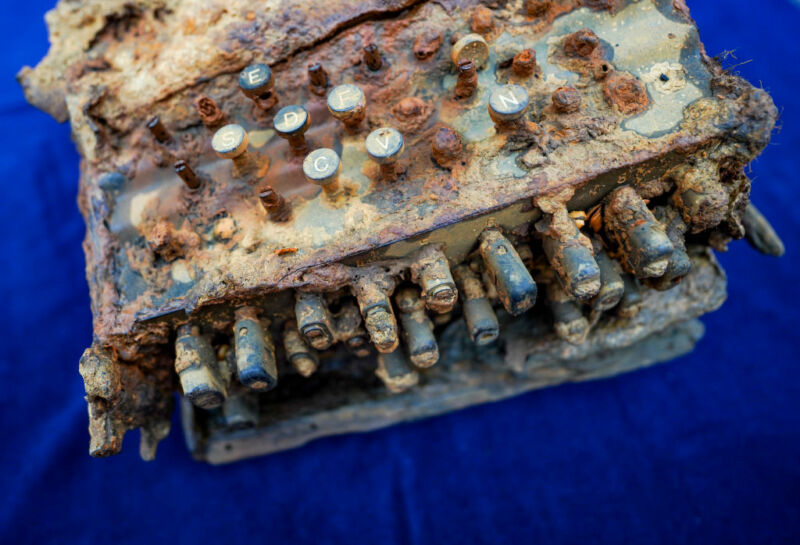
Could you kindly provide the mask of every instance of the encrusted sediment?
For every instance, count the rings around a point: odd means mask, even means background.
[[[377,379],[402,396],[453,395],[464,383],[433,389],[425,373],[459,372],[440,343],[464,316],[464,338],[478,346],[556,343],[567,368],[611,339],[626,340],[604,348],[625,351],[635,339],[654,297],[673,306],[670,327],[716,307],[718,298],[689,310],[685,285],[702,246],[722,250],[730,240],[745,237],[761,250],[778,256],[783,250],[778,236],[749,203],[750,183],[743,169],[768,143],[778,113],[768,94],[727,73],[706,54],[683,1],[576,0],[505,2],[397,0],[333,1],[313,6],[301,0],[221,3],[196,0],[63,0],[47,16],[53,44],[37,68],[24,68],[18,76],[29,101],[62,121],[69,119],[82,158],[79,205],[88,225],[84,246],[94,319],[94,341],[80,362],[89,404],[92,455],[118,453],[125,430],[142,427],[142,456],[149,459],[169,428],[172,392],[179,389],[201,407],[198,419],[218,419],[231,429],[257,425],[259,402],[281,401],[288,412],[303,379],[336,390],[345,382],[369,392]],[[323,148],[341,161],[323,192],[303,170],[303,152]],[[365,137],[381,126],[399,131],[401,144],[390,158],[366,153]],[[488,98],[507,85],[523,90],[526,108],[491,109]],[[349,111],[333,112],[329,96],[343,83],[362,93]],[[305,113],[308,122],[276,135],[278,111]],[[503,337],[534,314],[551,330]],[[211,137],[229,130],[241,136],[238,147],[211,149]],[[429,414],[495,397],[466,396]],[[543,384],[576,378],[553,367]],[[249,69],[265,77],[252,88],[241,87]],[[505,359],[518,373],[525,365],[510,351]],[[539,380],[500,390],[526,390]],[[676,335],[694,339],[694,325]],[[505,312],[521,316],[518,322],[501,319]],[[630,357],[641,362],[657,360],[639,353]]]

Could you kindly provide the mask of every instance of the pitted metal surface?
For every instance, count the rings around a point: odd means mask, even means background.
[[[155,0],[61,2],[48,16],[54,45],[36,69],[24,68],[19,77],[30,101],[71,125],[83,160],[79,204],[88,224],[85,247],[96,337],[82,364],[89,397],[94,453],[105,455],[118,450],[124,430],[146,426],[143,452],[150,458],[168,420],[166,397],[177,387],[195,404],[190,421],[223,423],[189,432],[220,434],[246,426],[268,428],[263,407],[283,403],[282,420],[313,390],[314,399],[302,414],[325,420],[328,402],[362,391],[395,405],[373,388],[379,383],[400,396],[419,389],[435,407],[412,415],[433,414],[487,399],[439,370],[442,336],[459,322],[464,338],[481,346],[508,346],[526,342],[518,325],[532,315],[549,317],[534,335],[572,355],[555,364],[566,368],[593,356],[605,339],[618,338],[621,352],[637,342],[654,350],[656,324],[684,322],[719,306],[722,276],[705,253],[744,236],[771,253],[782,246],[766,220],[749,207],[750,184],[743,169],[766,145],[778,114],[768,95],[723,70],[706,52],[684,2],[660,0],[558,0],[533,7],[522,1],[334,1],[310,5],[299,0],[271,0],[256,8],[243,1]],[[672,301],[665,318],[634,326],[642,296],[656,306]],[[692,266],[709,272],[708,293],[681,290]],[[121,377],[148,385],[140,405],[125,401]],[[631,349],[626,357],[648,363],[665,358]],[[338,168],[316,168],[319,157]],[[692,310],[682,304],[688,296],[697,300]],[[329,423],[331,434],[349,426]],[[386,414],[386,425],[404,417]]]

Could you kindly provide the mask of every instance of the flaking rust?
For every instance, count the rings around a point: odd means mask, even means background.
[[[61,121],[69,120],[82,160],[79,205],[88,226],[84,246],[94,319],[94,340],[80,361],[89,407],[90,454],[101,457],[119,452],[126,431],[141,427],[141,456],[149,460],[168,431],[174,391],[179,393],[186,441],[196,458],[217,464],[300,445],[318,436],[371,429],[440,413],[562,382],[608,376],[675,357],[692,349],[703,333],[697,317],[717,308],[725,299],[725,277],[711,253],[744,236],[761,252],[780,256],[784,247],[768,222],[749,202],[750,184],[744,168],[767,145],[778,113],[769,96],[724,69],[706,54],[685,3],[658,0],[434,1],[414,0],[211,2],[196,0],[62,0],[47,16],[53,46],[43,62],[18,74],[28,100]]]

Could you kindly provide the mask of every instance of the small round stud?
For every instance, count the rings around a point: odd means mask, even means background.
[[[567,55],[571,57],[589,57],[598,48],[600,41],[596,34],[589,29],[582,29],[566,37],[564,44],[564,50]]]
[[[171,140],[171,136],[169,132],[164,125],[158,116],[154,116],[148,120],[146,125],[153,135],[158,142],[163,144],[168,142]]]
[[[454,92],[456,98],[461,99],[471,97],[477,89],[478,83],[478,79],[476,66],[474,62],[470,60],[462,60],[458,66],[458,77]]]
[[[364,47],[363,51],[364,53],[364,60],[368,68],[372,71],[377,71],[381,69],[383,64],[380,51],[376,44],[370,43]]]
[[[291,216],[291,208],[283,196],[275,191],[271,186],[264,186],[259,193],[259,198],[264,208],[267,212],[271,221],[280,222],[287,221]]]
[[[461,155],[463,147],[461,135],[453,129],[449,127],[441,126],[436,132],[432,140],[432,155],[437,164],[445,168],[451,168]]]
[[[513,57],[512,64],[512,70],[515,75],[519,77],[530,77],[535,71],[537,66],[537,62],[535,50],[531,49],[525,49]]]
[[[329,85],[328,73],[320,62],[314,62],[308,66],[309,84],[309,88],[313,93],[321,96],[325,94],[325,90]]]
[[[195,190],[201,186],[201,181],[197,176],[193,169],[189,166],[187,162],[183,160],[179,160],[174,165],[174,169],[176,173],[184,182],[188,189]]]
[[[553,94],[551,99],[554,108],[558,113],[567,114],[578,112],[581,107],[582,101],[580,93],[573,87],[559,87]]]

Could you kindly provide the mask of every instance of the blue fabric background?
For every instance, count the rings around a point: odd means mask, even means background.
[[[605,381],[559,387],[441,417],[373,433],[320,440],[303,448],[226,467],[211,467],[191,461],[176,425],[154,464],[138,460],[138,433],[129,433],[123,455],[98,461],[88,457],[87,419],[77,362],[92,333],[81,243],[85,229],[76,207],[78,161],[67,128],[27,105],[13,76],[23,64],[35,64],[48,50],[43,14],[55,0],[28,0],[3,9],[0,91],[0,264],[0,401],[0,543],[58,543],[214,542],[326,543],[625,543],[648,544],[711,543],[800,543],[800,394],[797,268],[800,245],[800,189],[796,183],[800,160],[800,103],[798,99],[800,8],[787,0],[695,0],[690,3],[710,54],[734,48],[744,76],[771,91],[782,112],[782,129],[752,170],[754,199],[783,235],[789,251],[782,261],[759,256],[742,241],[720,258],[730,276],[730,298],[722,310],[704,319],[708,334],[695,353],[678,361]]]

